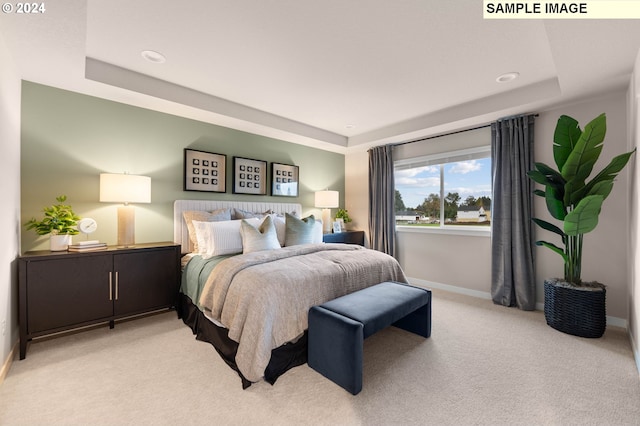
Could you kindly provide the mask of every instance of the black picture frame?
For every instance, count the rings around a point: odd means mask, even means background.
[[[188,191],[213,192],[222,193],[226,193],[226,155],[186,148],[184,150],[184,181],[183,190]]]
[[[284,164],[272,162],[271,165],[271,196],[295,197],[299,197],[299,167],[295,165]]]
[[[233,156],[233,167],[234,171],[233,178],[233,193],[238,194],[267,195],[267,162],[265,161]]]

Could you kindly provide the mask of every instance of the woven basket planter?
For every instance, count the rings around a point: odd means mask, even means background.
[[[582,287],[571,286],[562,280],[556,279],[546,279],[544,285],[545,300],[544,311],[547,324],[555,329],[565,333],[581,337],[592,338],[599,338],[604,334],[606,327],[606,287],[599,283],[589,283]]]

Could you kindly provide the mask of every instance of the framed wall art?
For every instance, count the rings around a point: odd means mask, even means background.
[[[279,196],[298,197],[299,179],[299,166],[276,163],[271,163],[271,196]]]
[[[257,160],[239,157],[233,157],[234,166],[233,183],[233,194],[240,194],[266,195],[267,177],[266,169],[268,165],[266,161]]]
[[[184,191],[226,192],[226,155],[190,149],[184,149]]]

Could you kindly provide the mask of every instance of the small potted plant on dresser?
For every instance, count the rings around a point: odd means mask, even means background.
[[[335,218],[336,220],[341,218],[344,224],[344,228],[343,231],[348,229],[348,228],[347,224],[351,222],[352,220],[349,215],[347,210],[345,209],[340,208],[337,212]]]
[[[43,220],[30,219],[25,225],[27,229],[34,229],[38,235],[50,235],[50,251],[65,251],[71,243],[71,236],[80,233],[77,229],[77,221],[81,218],[74,213],[70,205],[64,204],[67,198],[64,194],[56,198],[57,204],[43,208],[44,216]]]
[[[615,177],[626,165],[635,150],[617,156],[593,178],[587,182],[593,168],[601,153],[606,132],[606,114],[601,114],[586,125],[583,132],[576,120],[563,114],[558,120],[554,134],[553,154],[558,171],[542,163],[535,163],[535,169],[527,174],[535,182],[544,185],[544,190],[536,190],[535,194],[545,198],[547,208],[552,217],[561,222],[561,227],[537,218],[533,219],[538,226],[559,236],[562,242],[561,246],[545,241],[537,241],[536,245],[547,247],[562,257],[564,264],[564,278],[545,279],[544,286],[545,301],[544,308],[546,321],[549,326],[566,333],[582,337],[597,338],[603,336],[606,326],[606,287],[603,283],[582,281],[581,274],[582,251],[584,234],[591,232],[596,228],[603,203],[612,190]]]

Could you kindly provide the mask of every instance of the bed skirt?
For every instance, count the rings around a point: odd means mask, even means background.
[[[181,293],[177,309],[178,315],[186,325],[190,327],[197,340],[210,343],[226,363],[237,372],[241,379],[243,389],[248,388],[252,383],[245,378],[239,370],[235,362],[235,356],[237,351],[238,343],[230,339],[226,328],[218,326],[206,318],[202,312],[194,305],[189,297]],[[303,364],[307,363],[307,330],[304,335],[294,343],[287,343],[272,350],[270,361],[264,373],[264,380],[273,385],[280,376],[290,369]]]

